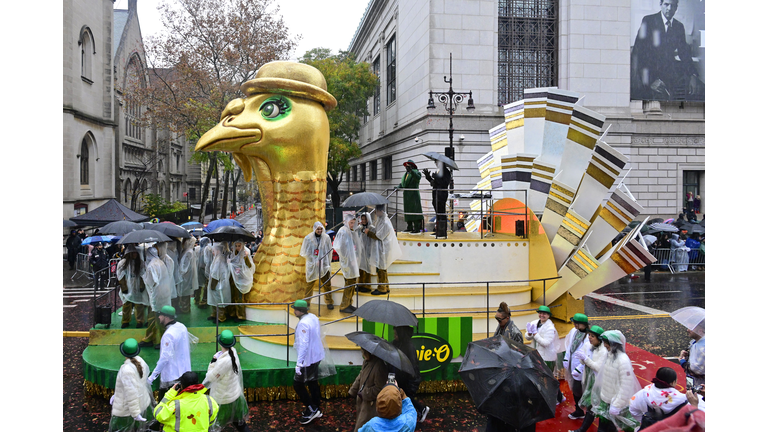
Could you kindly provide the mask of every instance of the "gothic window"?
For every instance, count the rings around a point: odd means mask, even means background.
[[[396,100],[396,39],[394,35],[386,46],[387,52],[387,105],[388,105]]]
[[[81,143],[80,156],[80,185],[89,185],[89,157],[88,138],[87,136],[83,138]]]
[[[558,15],[558,0],[498,0],[498,52],[499,56],[498,67],[499,91],[498,102],[500,106],[523,98],[523,90],[527,88],[557,86]]]
[[[81,67],[81,77],[85,79],[87,82],[92,83],[92,65],[93,59],[96,53],[95,50],[95,45],[91,31],[88,27],[83,27],[81,30],[80,39],[78,43],[80,47]]]
[[[125,84],[126,88],[125,107],[125,135],[138,140],[143,140],[143,129],[140,124],[140,120],[142,109],[140,102],[136,98],[135,93],[145,87],[144,82],[143,69],[140,58],[134,54],[131,58],[126,69],[126,77]]]

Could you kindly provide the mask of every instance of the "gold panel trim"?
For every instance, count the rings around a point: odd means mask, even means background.
[[[573,110],[573,105],[562,105],[548,101],[547,102],[547,107],[548,107],[565,110],[572,112]]]
[[[627,274],[632,273],[638,269],[632,266],[630,262],[629,262],[618,253],[614,253],[610,258]]]
[[[570,243],[576,247],[581,239],[581,238],[561,225],[558,229],[557,234]]]
[[[555,172],[555,168],[544,165],[539,165],[541,164],[534,163],[533,165],[533,169],[536,169],[541,171],[548,172],[554,174]]]
[[[554,182],[551,186],[551,190],[553,189],[559,192],[564,195],[566,195],[572,199],[575,196],[575,192],[569,190],[555,183]]]
[[[550,188],[549,196],[553,198],[556,198],[564,202],[569,206],[572,204],[572,200],[570,197],[566,197],[558,193]]]
[[[605,220],[608,224],[618,232],[620,232],[628,225],[623,222],[605,207],[602,207],[599,214],[601,218]]]
[[[545,204],[545,208],[550,210],[560,216],[564,216],[567,213],[568,207],[559,202],[558,202],[551,198],[549,198]]]
[[[539,179],[548,180],[546,181],[551,182],[553,180],[553,176],[548,176],[543,174],[539,172],[532,172],[532,177]]]
[[[581,250],[580,249],[577,253],[578,256],[585,261],[586,261],[590,268],[592,270],[598,267],[600,265],[593,260],[585,253]]]
[[[607,174],[599,168],[592,163],[590,163],[586,171],[587,174],[596,180],[607,189],[611,189],[610,188],[615,180],[615,178]]]
[[[568,213],[566,216],[567,220],[569,220],[574,223],[578,224],[584,231],[589,228],[589,224],[583,222],[572,214]]]
[[[565,125],[569,125],[570,123],[571,114],[568,114],[555,111],[547,110],[545,117],[546,120]]]
[[[613,202],[609,201],[607,201],[607,205],[613,209],[619,216],[625,218],[623,219],[627,221],[627,224],[634,218],[631,216],[622,208],[617,207]]]
[[[567,139],[568,139],[591,150],[594,149],[597,138],[592,137],[570,127],[567,134]]]
[[[569,269],[576,275],[581,279],[582,279],[588,275],[589,273],[581,267],[573,260],[569,260],[566,266]]]
[[[529,108],[525,107],[524,114],[525,118],[544,118],[546,113],[546,109],[544,108]]]
[[[511,120],[506,122],[506,130],[511,130],[524,126],[524,120],[525,119],[521,118],[519,119]]]

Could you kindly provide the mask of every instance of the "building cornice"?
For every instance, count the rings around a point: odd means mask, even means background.
[[[64,105],[63,108],[63,112],[72,115],[76,118],[82,120],[87,121],[98,124],[104,126],[113,128],[117,128],[118,126],[114,121],[108,120],[104,120],[103,118],[99,118],[83,112],[71,107]]]

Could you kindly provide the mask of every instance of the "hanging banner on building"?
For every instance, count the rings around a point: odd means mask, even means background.
[[[705,0],[631,0],[631,42],[630,99],[637,100],[682,101],[704,101],[705,65]]]

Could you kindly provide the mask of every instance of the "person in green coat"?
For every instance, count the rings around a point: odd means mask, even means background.
[[[418,190],[408,190],[403,191],[404,207],[404,219],[407,224],[407,230],[413,233],[420,233],[423,221],[420,193]],[[406,168],[406,172],[403,176],[400,183],[399,188],[410,189],[418,189],[420,181],[422,176],[416,164],[411,159],[403,164]]]

